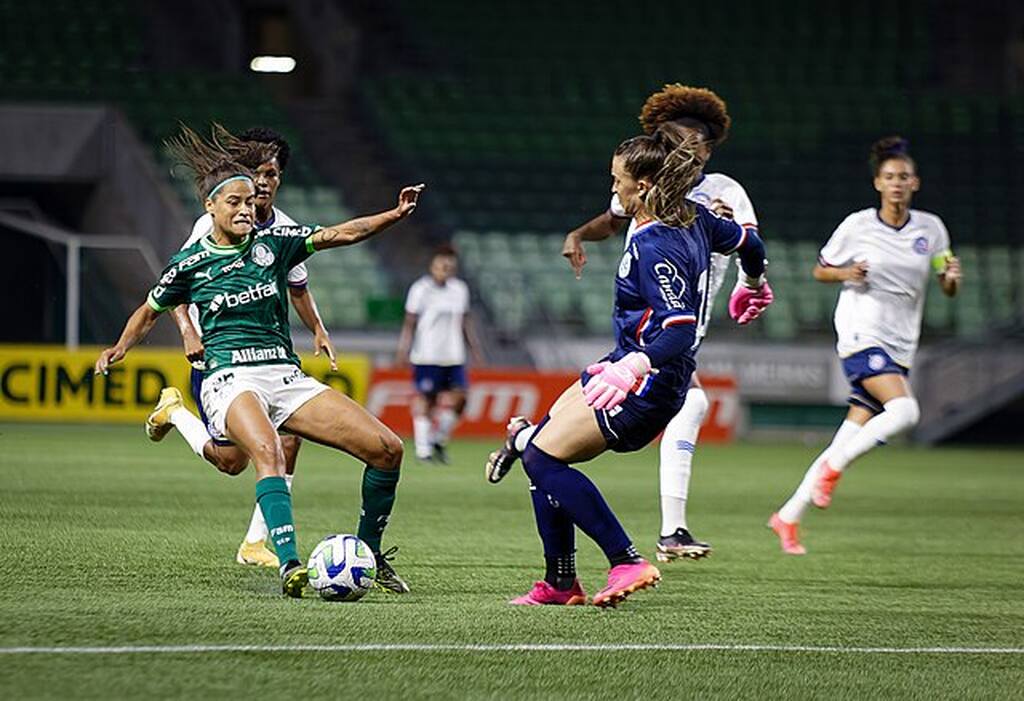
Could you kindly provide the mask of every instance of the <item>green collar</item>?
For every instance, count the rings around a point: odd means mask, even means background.
[[[251,241],[251,234],[247,234],[239,244],[231,246],[224,246],[216,244],[212,238],[212,234],[208,234],[201,239],[201,243],[204,248],[212,253],[220,255],[229,255],[243,250],[248,246]]]

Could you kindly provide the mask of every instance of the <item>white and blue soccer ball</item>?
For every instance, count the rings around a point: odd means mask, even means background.
[[[331,601],[355,601],[363,597],[372,586],[376,575],[376,561],[373,553],[369,546],[354,535],[346,534],[326,536],[314,549],[308,561],[309,584],[323,599]]]

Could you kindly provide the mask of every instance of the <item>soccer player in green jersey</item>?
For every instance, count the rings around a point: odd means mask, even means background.
[[[183,340],[186,357],[193,365],[190,381],[192,396],[199,412],[198,417],[187,410],[177,411],[183,404],[182,393],[175,387],[165,388],[146,425],[146,431],[151,440],[160,442],[174,427],[196,454],[226,474],[236,475],[246,469],[249,457],[230,441],[215,440],[207,430],[207,417],[202,402],[203,363],[204,349],[198,325],[198,309],[193,305],[181,305],[171,312]],[[259,142],[272,144],[277,150],[276,157],[264,163],[241,163],[253,169],[256,193],[255,208],[255,229],[262,229],[277,225],[296,225],[295,221],[275,205],[276,196],[289,162],[291,147],[282,135],[271,129],[259,127],[243,131],[233,143]],[[308,272],[304,263],[300,263],[288,273],[288,296],[299,317],[312,333],[315,353],[325,352],[333,370],[337,369],[334,349],[308,285]],[[280,562],[268,545],[269,532],[260,508],[255,505],[247,530],[234,558],[240,564],[279,568]],[[285,479],[290,491],[293,487],[294,472],[301,441],[298,436],[287,434],[281,436],[286,465]],[[205,212],[196,222],[182,249],[186,248],[213,232],[212,216]],[[165,420],[173,414],[174,423]]]
[[[197,305],[204,340],[206,365],[202,396],[215,437],[230,439],[244,451],[257,470],[256,500],[264,515],[280,565],[283,592],[288,596],[300,597],[308,576],[298,554],[290,493],[284,480],[285,464],[278,428],[353,455],[366,464],[362,485],[362,505],[357,534],[380,556],[382,536],[393,506],[403,452],[402,442],[391,430],[350,398],[304,374],[290,341],[285,291],[288,271],[317,251],[359,243],[414,212],[423,184],[402,188],[395,208],[328,227],[284,226],[255,230],[255,195],[252,172],[238,161],[261,163],[273,158],[273,145],[252,142],[248,157],[238,158],[239,151],[223,144],[234,137],[220,129],[209,143],[186,127],[169,145],[179,160],[194,171],[198,193],[214,222],[213,233],[174,255],[142,305],[130,317],[117,343],[100,354],[94,369],[102,374],[145,337],[162,312],[189,301]],[[409,589],[385,558],[378,557],[377,582],[389,590],[403,592]]]

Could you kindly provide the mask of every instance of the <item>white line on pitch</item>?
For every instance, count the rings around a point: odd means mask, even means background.
[[[599,652],[644,651],[700,651],[868,654],[928,654],[947,655],[992,654],[1015,655],[1024,654],[1023,647],[894,647],[789,645],[767,644],[720,644],[712,643],[668,644],[463,644],[368,643],[362,644],[229,645],[183,645],[67,647],[0,647],[0,655],[55,654],[79,655],[158,654],[175,654],[233,652],[413,652],[538,652],[556,651]]]

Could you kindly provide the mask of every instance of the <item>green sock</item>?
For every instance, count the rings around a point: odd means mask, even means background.
[[[266,477],[256,482],[256,499],[265,519],[273,545],[281,565],[299,560],[297,549],[292,509],[291,496],[284,477]]]
[[[374,553],[379,553],[381,548],[381,537],[386,526],[394,503],[397,484],[399,480],[399,470],[382,470],[368,466],[364,469],[362,485],[362,507],[358,527],[358,537],[370,546]]]

